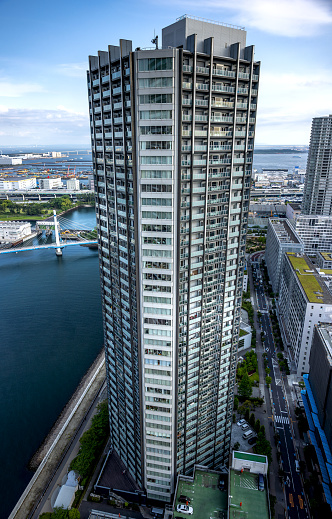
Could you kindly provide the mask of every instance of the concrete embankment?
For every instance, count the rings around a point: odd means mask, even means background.
[[[30,461],[30,468],[35,467],[36,471],[12,512],[9,519],[27,519],[32,511],[43,495],[54,473],[70,445],[71,442],[104,383],[106,374],[104,350],[102,350],[88,371],[84,376],[75,392],[63,410],[61,414],[41,446]]]

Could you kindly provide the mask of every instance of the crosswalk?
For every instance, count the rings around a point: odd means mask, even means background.
[[[275,419],[276,423],[287,424],[289,424],[289,420],[288,416],[276,416]]]

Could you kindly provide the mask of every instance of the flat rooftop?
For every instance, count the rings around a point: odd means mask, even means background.
[[[322,258],[326,261],[332,261],[332,253],[328,252],[318,252],[318,254],[322,256]]]
[[[174,508],[174,517],[185,518],[191,517],[193,519],[227,519],[227,479],[228,475],[222,475],[209,470],[203,471],[196,468],[193,481],[179,479]],[[193,514],[190,516],[177,512],[176,508],[179,503],[178,499],[181,494],[191,499],[190,504],[193,508]],[[221,490],[217,487],[221,476],[225,481],[225,490]]]
[[[264,491],[258,491],[258,474],[251,473],[247,471],[242,472],[232,469],[230,470],[230,498],[229,519],[269,519],[269,509],[266,478],[264,475]]]
[[[293,253],[288,252],[286,254],[308,299],[308,302],[312,303],[331,304],[332,302],[332,296],[322,278],[318,273],[308,257],[304,255],[298,256]]]
[[[289,223],[287,219],[281,219],[270,219],[270,222],[280,242],[284,244],[289,243],[293,243],[300,244],[302,243],[300,239],[294,231],[293,227]]]

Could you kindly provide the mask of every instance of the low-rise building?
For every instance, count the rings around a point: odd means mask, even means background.
[[[295,224],[295,229],[298,235],[301,239],[304,245],[304,253],[310,256],[316,255],[318,251],[323,252],[332,252],[332,216],[310,215],[301,215],[297,217]]]
[[[31,225],[29,222],[17,221],[0,221],[0,243],[14,243],[19,241],[23,239],[27,236],[31,235]]]
[[[316,256],[316,257],[315,261],[318,267],[323,270],[332,270],[332,253],[326,252],[318,252]]]
[[[58,189],[63,187],[63,183],[62,182],[61,177],[54,177],[50,178],[43,178],[39,179],[39,188],[49,190],[54,189]]]
[[[322,478],[322,484],[325,498],[332,510],[332,397],[332,325],[323,323],[315,327],[310,357],[310,365],[309,374],[303,376],[306,388],[302,393],[302,399],[309,427],[308,435],[311,443],[315,448]]]
[[[36,177],[23,178],[21,177],[8,177],[4,178],[0,178],[0,191],[23,190],[27,190],[36,188],[37,184]]]
[[[298,377],[309,371],[309,360],[314,326],[320,322],[332,322],[332,294],[329,288],[329,280],[326,275],[321,276],[318,271],[307,256],[287,252],[284,256],[281,272],[278,308],[279,323],[283,341],[287,347],[291,358],[295,364]]]
[[[228,505],[229,513],[228,517],[242,517],[248,519],[269,519],[270,515],[269,494],[267,477],[268,465],[268,461],[266,456],[245,452],[233,451],[232,458],[232,462],[229,477],[228,499],[229,499]]]
[[[273,291],[275,293],[279,293],[280,277],[281,269],[283,258],[285,252],[293,252],[302,254],[304,250],[304,246],[301,240],[287,219],[275,218],[270,218],[268,222],[268,226],[266,242],[265,259],[267,268]]]
[[[12,157],[4,155],[0,155],[0,165],[17,165],[22,164],[22,158],[20,157]]]
[[[66,181],[66,186],[67,190],[78,190],[80,189],[80,185],[79,180],[75,178],[71,178]]]
[[[287,204],[286,205],[286,218],[290,220],[296,220],[297,218],[301,213],[301,205],[297,203],[289,203]]]

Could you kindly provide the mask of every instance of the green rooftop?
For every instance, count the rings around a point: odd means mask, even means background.
[[[234,458],[239,459],[241,459],[247,461],[257,462],[262,463],[266,463],[267,461],[267,459],[265,455],[254,454],[250,453],[246,453],[239,451],[234,451]]]
[[[211,471],[195,470],[194,481],[186,481],[179,479],[177,492],[174,509],[174,517],[198,519],[227,519],[227,476],[225,476],[225,491],[219,490],[218,486],[220,475]],[[193,508],[193,515],[189,516],[176,511],[176,508],[179,503],[178,497],[182,494],[190,499],[190,504]]]
[[[254,474],[247,471],[241,472],[231,469],[230,474],[230,500],[229,519],[270,519],[267,492],[266,479],[264,476],[264,481],[265,487],[264,491],[258,491],[258,474]]]
[[[320,252],[321,256],[325,259],[324,260],[328,261],[332,261],[332,253],[324,252]]]
[[[310,303],[323,303],[323,292],[322,288],[320,284],[316,278],[312,268],[308,264],[304,257],[298,257],[291,253],[286,253],[289,260],[292,265],[303,288],[307,296]]]
[[[332,270],[330,269],[320,269],[320,272],[322,272],[327,275],[332,275]]]

